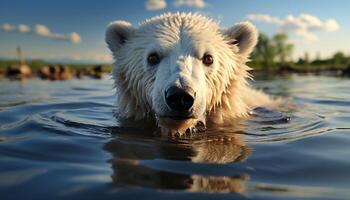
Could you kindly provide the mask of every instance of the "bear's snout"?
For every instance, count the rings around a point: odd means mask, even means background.
[[[190,88],[183,89],[176,86],[170,86],[165,92],[165,97],[166,103],[171,110],[176,112],[180,114],[187,113],[192,107],[194,103],[195,99],[196,93]]]

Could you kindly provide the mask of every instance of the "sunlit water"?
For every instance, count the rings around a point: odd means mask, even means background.
[[[293,76],[253,82],[253,84],[269,93],[293,98],[295,108],[284,111],[270,110],[258,107],[250,120],[231,127],[211,127],[207,132],[184,138],[173,138],[155,135],[149,130],[138,129],[136,123],[134,128],[119,128],[116,117],[115,98],[111,80],[77,80],[58,82],[51,82],[34,79],[21,82],[13,82],[6,80],[0,80],[0,199],[69,199],[73,198],[96,199],[252,199],[350,199],[350,79],[316,76]]]

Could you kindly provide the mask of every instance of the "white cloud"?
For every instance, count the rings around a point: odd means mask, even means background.
[[[6,23],[2,25],[1,28],[3,31],[7,31],[8,32],[16,30],[16,27],[13,25]]]
[[[53,33],[47,26],[41,24],[37,24],[34,29],[33,32],[38,35],[44,37],[50,38],[56,40],[68,41],[72,43],[76,44],[81,42],[81,37],[78,33],[74,32],[73,32],[69,34]],[[4,31],[9,32],[13,31],[21,33],[29,33],[31,32],[31,28],[27,25],[23,24],[19,24],[18,26],[6,23],[1,25],[0,29]]]
[[[18,31],[22,33],[25,33],[30,32],[30,27],[27,25],[23,24],[19,24],[18,27]]]
[[[305,41],[309,42],[313,42],[318,40],[318,39],[317,35],[311,32],[304,29],[297,29],[299,30],[295,30],[295,34],[298,36],[299,36],[305,40]]]
[[[334,32],[339,30],[339,24],[333,19],[328,19],[324,21],[320,20],[318,17],[308,14],[302,14],[298,16],[288,15],[283,19],[265,14],[252,14],[245,17],[249,20],[270,23],[277,25],[279,30],[285,32],[291,32],[309,42],[317,41],[318,38],[314,31],[321,31]]]
[[[338,31],[340,28],[338,23],[333,19],[329,19],[324,22],[324,27],[326,31],[330,31],[330,32],[334,31]]]
[[[145,4],[145,8],[148,10],[157,10],[164,9],[167,5],[165,0],[148,0]]]
[[[253,21],[258,21],[268,23],[274,23],[279,24],[280,22],[280,20],[278,18],[270,16],[271,15],[263,14],[251,14],[250,16],[249,14],[246,18]]]
[[[175,0],[174,5],[175,6],[177,7],[182,6],[194,7],[199,8],[204,8],[206,6],[206,2],[205,4],[204,0]]]
[[[67,35],[56,33],[51,33],[48,35],[47,36],[43,35],[43,36],[51,38],[56,40],[69,41],[75,44],[79,43],[81,42],[81,38],[79,34],[75,32],[73,32]]]
[[[35,28],[35,30],[36,34],[41,36],[51,38],[57,40],[69,41],[72,43],[76,44],[81,42],[81,38],[79,34],[75,32],[68,34],[67,35],[59,33],[55,33],[51,32],[49,28],[44,25],[38,24],[37,24]]]
[[[46,25],[37,24],[35,27],[35,30],[36,34],[41,35],[39,36],[50,37],[52,35],[51,32],[48,27],[44,26]]]
[[[72,32],[69,36],[70,41],[73,43],[80,43],[81,42],[81,38],[79,34],[75,32]]]

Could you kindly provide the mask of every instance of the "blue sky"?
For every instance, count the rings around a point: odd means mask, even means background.
[[[291,0],[251,0],[247,1],[223,0],[134,0],[130,1],[108,0],[93,1],[73,0],[62,0],[58,1],[50,0],[37,0],[33,1],[23,0],[0,0],[0,58],[15,58],[15,49],[18,44],[24,49],[26,57],[53,60],[73,60],[81,62],[111,62],[111,57],[104,41],[104,33],[106,25],[111,21],[120,19],[129,21],[136,26],[145,19],[166,12],[174,12],[178,11],[191,12],[200,12],[219,21],[224,28],[241,21],[250,21],[256,25],[259,31],[272,35],[279,31],[285,31],[290,37],[290,42],[295,44],[294,58],[298,58],[308,52],[312,59],[317,53],[324,57],[330,56],[337,51],[342,51],[350,56],[350,11],[350,1],[344,0],[325,1],[315,0],[305,0],[301,1]],[[153,10],[146,6],[149,1],[153,1]]]

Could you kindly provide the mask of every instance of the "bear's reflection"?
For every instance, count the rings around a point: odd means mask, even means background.
[[[193,137],[173,140],[168,137],[147,136],[146,130],[140,131],[135,130],[130,133],[116,129],[116,138],[105,144],[104,148],[114,156],[109,162],[111,163],[113,170],[112,180],[116,187],[132,186],[137,187],[146,187],[159,189],[180,190],[199,192],[223,192],[242,193],[245,189],[245,181],[249,176],[240,173],[234,174],[229,171],[230,176],[221,176],[220,165],[216,164],[222,164],[242,161],[250,154],[251,150],[244,141],[241,134],[233,133],[227,134],[216,131],[211,133],[208,131],[201,136],[198,135]],[[157,166],[153,167],[155,158],[158,161]],[[212,172],[206,173],[207,168]],[[152,166],[148,166],[150,162]]]

